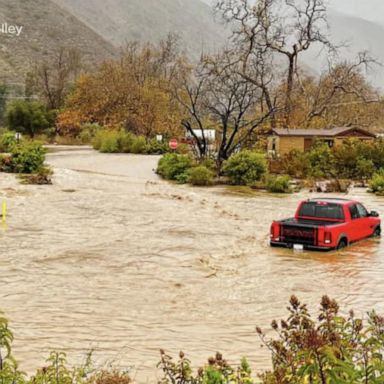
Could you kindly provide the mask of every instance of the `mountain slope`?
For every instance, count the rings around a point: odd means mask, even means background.
[[[104,58],[115,54],[115,49],[112,45],[81,22],[75,17],[49,0],[0,0],[0,19],[2,23],[15,24],[23,27],[23,31],[18,37],[0,33],[0,81],[14,81],[23,82],[25,74],[32,63],[53,54],[59,47],[76,47],[82,52],[85,62],[92,63]]]
[[[194,57],[198,57],[202,50],[208,50],[217,49],[225,43],[227,34],[225,28],[214,21],[212,10],[208,5],[198,0],[80,0],[53,0],[59,5],[70,12],[99,34],[116,46],[121,46],[127,41],[149,41],[155,43],[164,38],[169,32],[174,32],[180,35],[187,53]]]
[[[335,44],[346,43],[347,47],[340,49],[339,58],[351,60],[355,59],[358,52],[369,51],[370,55],[382,63],[384,63],[384,47],[382,43],[382,36],[384,36],[384,27],[373,22],[358,17],[350,16],[330,9],[328,17],[331,39]],[[317,72],[320,73],[322,69],[326,68],[327,62],[325,55],[314,49],[305,56],[304,62]],[[379,66],[374,66],[372,69],[368,70],[366,74],[374,87],[384,88],[384,68]]]

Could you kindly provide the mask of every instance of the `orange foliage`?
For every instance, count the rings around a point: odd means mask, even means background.
[[[158,134],[176,134],[180,132],[181,111],[179,106],[173,98],[170,91],[170,83],[173,79],[167,74],[166,69],[169,64],[160,62],[161,55],[159,51],[150,47],[140,48],[133,46],[118,60],[105,62],[96,72],[84,75],[79,78],[72,94],[67,98],[65,109],[58,117],[58,126],[61,132],[68,133],[77,131],[81,125],[88,122],[97,123],[103,126],[124,128],[136,134],[140,134],[148,137]]]

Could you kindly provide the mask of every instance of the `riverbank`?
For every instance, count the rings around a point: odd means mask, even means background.
[[[152,156],[120,155],[106,155],[83,149],[63,148],[65,150],[48,154],[48,162],[54,169],[53,186],[22,186],[10,175],[0,175],[0,193],[6,196],[9,210],[7,228],[0,231],[0,272],[4,283],[0,295],[2,309],[10,320],[16,336],[14,352],[21,362],[21,369],[33,371],[52,349],[67,351],[74,362],[82,362],[86,351],[94,347],[97,364],[114,359],[121,368],[132,367],[141,383],[155,376],[159,348],[164,348],[175,356],[181,348],[198,365],[218,350],[225,351],[226,357],[235,363],[245,354],[253,367],[270,367],[270,357],[268,352],[260,348],[255,331],[256,324],[268,329],[271,319],[284,317],[286,303],[291,293],[295,293],[316,309],[322,293],[335,297],[343,308],[354,308],[362,312],[375,308],[383,313],[384,289],[381,283],[384,270],[384,246],[379,239],[368,240],[338,253],[294,253],[289,250],[268,248],[270,221],[292,215],[299,200],[315,195],[305,191],[291,195],[274,195],[256,191],[244,195],[242,189],[225,187],[203,188],[175,185],[160,180],[155,173],[157,158]],[[367,193],[361,189],[352,189],[349,196],[360,199],[371,209],[384,213],[384,199]]]

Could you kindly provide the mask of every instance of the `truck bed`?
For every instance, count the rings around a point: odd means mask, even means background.
[[[296,218],[288,218],[290,219],[281,220],[280,223],[290,225],[304,226],[317,227],[321,226],[323,227],[328,226],[332,226],[342,224],[342,222],[328,221],[323,220],[307,219],[301,219],[297,220]]]

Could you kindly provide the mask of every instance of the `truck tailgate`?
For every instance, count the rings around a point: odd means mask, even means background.
[[[318,230],[316,226],[307,224],[302,224],[298,222],[294,221],[287,221],[281,223],[281,230],[280,237],[282,242],[289,244],[300,244],[313,246],[317,246],[317,237]]]

